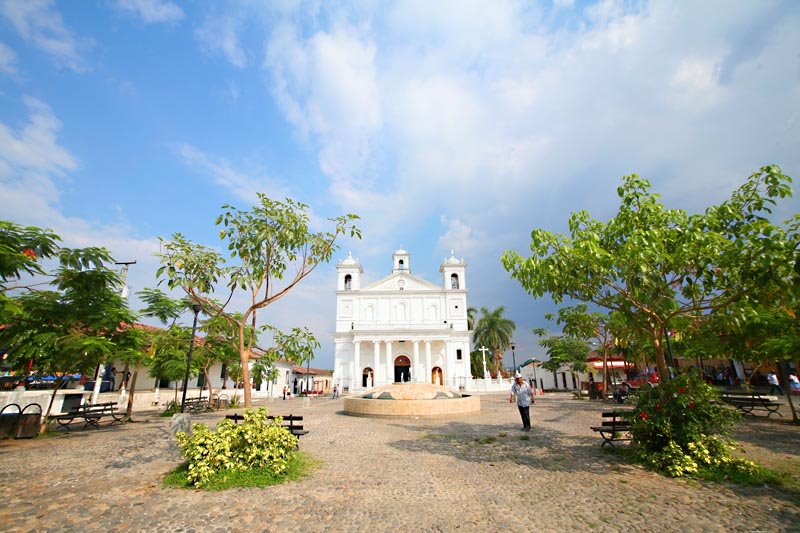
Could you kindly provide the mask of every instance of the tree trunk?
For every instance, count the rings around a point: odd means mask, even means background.
[[[778,361],[777,365],[779,381],[785,388],[785,390],[792,415],[792,419],[795,424],[798,423],[798,418],[792,398],[791,383],[790,383],[786,374],[784,365],[788,363],[782,361]]]
[[[213,393],[211,381],[208,369],[209,368],[204,366],[203,371],[208,389],[209,395],[209,402],[211,402],[213,395]]]
[[[44,433],[46,431],[46,427],[54,402],[56,394],[59,388],[60,379],[56,379],[54,382],[55,386],[53,392],[51,396],[47,410],[40,424],[40,433]]]
[[[134,372],[131,378],[127,405],[126,412],[125,420],[127,421],[131,419],[132,415],[136,385],[138,374],[138,366],[134,371]]]
[[[652,340],[655,348],[656,362],[659,376],[659,382],[669,382],[671,378],[665,358],[664,347],[661,328],[651,331]]]

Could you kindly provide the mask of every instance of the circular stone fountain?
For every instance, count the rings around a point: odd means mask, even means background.
[[[397,383],[374,388],[359,396],[344,398],[344,413],[352,416],[395,417],[427,417],[463,415],[480,412],[480,397],[462,394],[445,387],[437,385],[420,383]]]

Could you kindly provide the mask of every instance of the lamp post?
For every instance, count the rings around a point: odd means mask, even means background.
[[[515,351],[516,345],[514,342],[510,342],[510,347],[512,351],[512,359],[514,367],[514,371],[516,374],[517,370],[515,356]]]
[[[531,364],[533,365],[534,375],[534,381],[535,385],[534,389],[538,389],[539,385],[536,370],[536,366],[539,361],[535,358],[531,358]]]
[[[185,378],[184,380],[182,396],[181,411],[183,414],[186,399],[188,382],[190,371],[191,359],[197,325],[198,315],[201,309],[201,304],[193,304],[192,307],[194,314],[193,324],[189,347],[187,354]]]
[[[311,397],[310,392],[310,387],[309,383],[310,375],[310,363],[311,357],[310,355],[307,361],[307,365],[306,386],[306,396]]]

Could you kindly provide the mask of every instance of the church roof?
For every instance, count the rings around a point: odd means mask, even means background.
[[[404,283],[403,290],[435,290],[439,291],[443,290],[441,286],[432,283],[424,279],[411,274],[406,271],[401,272],[396,272],[369,285],[361,289],[361,292],[389,290],[398,290],[400,286],[398,283],[401,279]]]
[[[464,263],[463,259],[461,260],[460,260],[454,256],[454,251],[452,250],[449,258],[447,258],[443,261],[443,265],[463,265]]]
[[[357,260],[352,257],[352,253],[349,253],[347,258],[339,262],[340,267],[341,266],[355,266],[359,265],[359,264],[358,260]]]

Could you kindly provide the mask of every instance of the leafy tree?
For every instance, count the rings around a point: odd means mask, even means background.
[[[500,371],[502,367],[502,353],[508,349],[510,345],[512,336],[516,328],[516,324],[511,320],[504,317],[505,307],[501,306],[496,309],[491,311],[485,307],[480,307],[481,315],[477,322],[473,331],[473,341],[476,346],[487,346],[493,349],[493,366],[496,371]]]
[[[166,280],[169,288],[182,288],[193,302],[200,303],[207,314],[224,317],[237,328],[236,332],[246,407],[252,406],[249,366],[250,357],[259,331],[257,313],[286,295],[303,279],[314,271],[319,264],[328,262],[337,248],[336,240],[344,234],[360,238],[360,231],[355,225],[356,215],[349,214],[330,219],[334,227],[331,231],[312,232],[309,227],[308,206],[287,198],[284,202],[269,199],[266,195],[258,194],[259,203],[247,212],[231,206],[223,206],[224,212],[217,219],[221,239],[225,240],[233,264],[224,267],[225,259],[216,251],[188,240],[180,234],[173,235],[172,239],[164,244],[164,252],[159,255],[162,265],[156,275]],[[238,316],[227,308],[238,290],[245,292],[249,302]],[[220,304],[211,297],[219,284],[227,286],[229,293],[224,303]]]
[[[702,320],[743,300],[757,301],[769,293],[768,288],[785,284],[796,264],[790,259],[791,233],[767,219],[776,200],[791,195],[790,179],[777,166],[769,165],[756,172],[724,202],[692,216],[679,209],[667,209],[651,191],[650,183],[636,175],[626,176],[617,191],[621,201],[618,214],[607,222],[594,221],[586,211],[574,212],[569,219],[569,236],[536,229],[531,234],[531,256],[526,258],[513,251],[504,252],[503,265],[528,293],[538,298],[548,293],[557,304],[566,298],[591,303],[620,314],[652,344],[661,380],[670,379],[665,356],[664,335],[674,322],[684,319]]]
[[[16,290],[31,290],[40,284],[41,279],[34,277],[47,274],[38,261],[51,258],[58,252],[60,237],[50,231],[35,227],[24,227],[9,221],[0,221],[0,323],[9,323],[11,315],[21,311],[9,293]],[[19,283],[23,277],[31,281],[28,283]]]
[[[587,355],[590,349],[588,340],[562,335],[540,339],[539,345],[545,348],[549,359],[541,365],[545,370],[555,372],[566,365],[576,383],[580,382],[576,374],[587,371]],[[547,334],[543,329],[537,329],[533,332],[540,336]]]
[[[88,374],[102,361],[119,352],[138,349],[139,336],[129,328],[119,327],[133,322],[134,318],[119,293],[119,277],[107,266],[114,262],[106,249],[90,247],[81,249],[60,249],[57,254],[59,265],[51,275],[50,285],[56,290],[36,290],[12,296],[15,305],[20,311],[0,332],[0,341],[8,350],[13,368],[20,370],[33,367],[38,375],[64,376],[76,373]],[[44,420],[50,415],[56,393],[63,380],[57,380]]]

